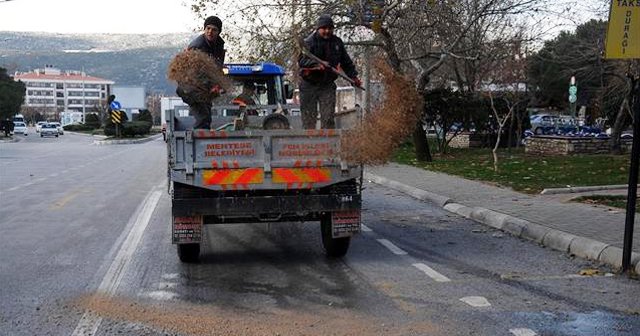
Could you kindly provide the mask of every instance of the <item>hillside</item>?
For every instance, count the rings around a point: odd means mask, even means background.
[[[10,74],[16,71],[29,71],[35,68],[42,68],[46,63],[64,70],[83,70],[91,75],[115,81],[117,85],[143,85],[150,92],[173,94],[174,86],[166,80],[166,70],[171,57],[187,45],[193,34],[173,34],[151,35],[102,34],[82,35],[39,33],[9,32],[0,32],[0,66],[8,69]]]

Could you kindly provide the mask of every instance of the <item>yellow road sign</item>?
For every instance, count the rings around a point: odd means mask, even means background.
[[[610,59],[640,59],[640,0],[612,0],[611,3],[606,43],[605,58]]]
[[[121,112],[116,110],[111,112],[111,119],[114,124],[118,124],[122,123],[122,117]]]

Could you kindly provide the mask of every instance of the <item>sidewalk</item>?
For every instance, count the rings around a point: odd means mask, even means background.
[[[377,183],[432,201],[448,210],[491,226],[498,227],[515,235],[536,241],[546,246],[583,257],[604,262],[615,267],[620,267],[624,233],[625,210],[619,211],[577,203],[566,203],[548,196],[523,194],[507,189],[458,177],[393,163],[388,165],[366,168],[365,178]],[[634,254],[640,251],[640,213],[636,217],[636,227],[634,241]],[[633,257],[634,266],[640,258],[639,253]],[[636,269],[640,271],[640,263]]]

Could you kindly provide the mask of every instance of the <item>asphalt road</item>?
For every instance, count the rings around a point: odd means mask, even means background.
[[[91,137],[67,134],[57,139],[29,136],[16,143],[0,143],[0,335],[475,335],[636,335],[640,329],[639,281],[608,273],[608,269],[523,241],[452,214],[434,206],[372,184],[365,184],[363,219],[365,231],[354,239],[348,255],[340,260],[327,259],[323,254],[318,223],[231,225],[207,227],[202,261],[197,264],[181,264],[170,241],[170,199],[166,192],[164,142],[154,141],[139,145],[93,146]],[[596,276],[580,276],[580,271],[600,270]]]

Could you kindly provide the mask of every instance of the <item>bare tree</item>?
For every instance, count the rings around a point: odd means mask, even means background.
[[[417,89],[422,93],[432,82],[446,80],[454,76],[459,85],[472,90],[485,81],[495,62],[510,55],[494,52],[506,43],[512,43],[517,38],[525,42],[533,38],[521,32],[532,30],[523,28],[540,22],[540,17],[549,13],[549,8],[562,7],[571,1],[531,0],[466,0],[454,1],[395,0],[385,1],[383,6],[375,11],[373,19],[362,16],[372,1],[303,0],[192,0],[192,9],[201,18],[212,9],[226,14],[225,25],[231,26],[231,35],[226,35],[236,50],[234,57],[249,61],[263,58],[274,59],[293,68],[296,62],[292,62],[297,38],[311,32],[313,20],[320,13],[333,13],[339,33],[352,44],[377,48],[383,51],[388,62],[394,71],[413,78]],[[419,159],[430,160],[425,132],[422,121],[415,125],[403,125],[407,127],[415,127],[414,138]]]

